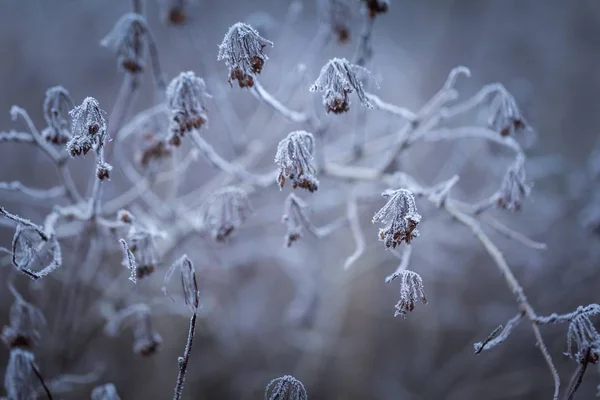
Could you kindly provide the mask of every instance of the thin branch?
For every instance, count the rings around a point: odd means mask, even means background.
[[[574,372],[570,380],[569,385],[566,390],[564,394],[563,399],[568,400],[573,400],[575,395],[581,384],[589,363],[591,348],[588,347],[582,360]]]
[[[309,121],[308,115],[304,113],[291,110],[285,106],[274,97],[260,84],[259,80],[255,78],[253,87],[251,89],[252,94],[258,99],[266,104],[279,113],[285,118],[293,122],[298,123],[304,123]]]
[[[36,231],[42,239],[42,240],[47,241],[51,238],[44,230],[41,226],[35,224],[29,220],[10,213],[4,208],[5,207],[0,206],[0,214],[9,219],[19,224],[30,228]]]
[[[20,132],[12,130],[7,132],[0,132],[0,142],[15,142],[36,143],[31,133],[24,132]]]
[[[396,106],[392,104],[386,102],[381,99],[376,95],[371,93],[365,93],[367,98],[375,108],[401,117],[405,119],[410,122],[416,122],[418,119],[416,114],[406,108]]]
[[[49,400],[53,400],[53,397],[42,376],[41,373],[35,364],[31,361],[30,360],[30,364],[33,371],[36,376],[40,382],[46,395],[48,399]]]
[[[54,199],[65,195],[66,191],[64,186],[56,186],[49,189],[43,189],[31,188],[24,185],[18,181],[13,181],[11,182],[0,182],[0,190],[2,190],[20,193],[35,199],[44,200]]]
[[[180,400],[182,396],[189,359],[191,353],[195,331],[197,315],[197,312],[194,312],[190,320],[190,324],[185,348],[183,357],[178,357],[178,366],[179,370],[176,384],[174,394],[174,400]]]
[[[366,246],[366,242],[360,225],[358,209],[357,198],[356,194],[353,193],[348,200],[347,207],[347,216],[356,244],[356,249],[346,260],[344,264],[344,269],[347,270],[361,257],[365,250]]]
[[[400,263],[394,273],[390,275],[385,278],[385,282],[388,283],[397,278],[401,273],[407,269],[410,262],[411,257],[412,253],[412,245],[407,245],[402,253],[400,257]]]
[[[512,332],[518,325],[525,315],[524,312],[520,312],[514,317],[508,321],[505,327],[501,325],[494,330],[483,342],[479,342],[474,344],[474,350],[475,354],[480,354],[484,350],[489,350],[494,347],[504,342]]]

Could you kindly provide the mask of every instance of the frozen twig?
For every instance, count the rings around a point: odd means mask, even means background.
[[[280,114],[285,118],[292,122],[297,123],[305,123],[309,121],[308,115],[302,112],[295,111],[290,109],[284,105],[266,90],[262,85],[259,80],[255,78],[254,80],[254,84],[251,88],[251,92],[257,99],[263,102],[270,107]]]
[[[364,252],[366,247],[366,243],[362,229],[360,225],[357,198],[357,194],[353,192],[349,197],[347,204],[347,218],[350,224],[350,226],[356,245],[355,251],[348,257],[344,263],[344,269],[347,270],[361,257]]]

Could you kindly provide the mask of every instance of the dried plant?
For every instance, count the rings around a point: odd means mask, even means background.
[[[306,189],[310,192],[315,192],[318,188],[318,181],[315,176],[316,169],[313,163],[315,150],[315,140],[312,134],[304,131],[291,132],[291,133],[279,143],[275,158],[275,163],[279,165],[279,175],[277,179],[280,189],[282,189],[287,179],[291,180],[294,189],[298,187]]]
[[[290,400],[307,400],[308,396],[304,384],[292,376],[287,375],[274,379],[267,384],[265,391],[265,400],[281,400],[285,399]]]

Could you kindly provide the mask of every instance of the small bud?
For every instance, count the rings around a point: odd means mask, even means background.
[[[528,126],[520,111],[514,98],[503,86],[501,89],[497,91],[490,104],[490,111],[491,115],[488,122],[489,126],[494,130],[498,132],[503,136],[513,136],[526,130]]]
[[[205,202],[200,209],[200,222],[203,228],[210,233],[214,240],[219,241],[224,241],[237,229],[241,226],[251,212],[251,206],[246,192],[240,188],[231,186],[222,188],[214,192]]]
[[[315,141],[312,134],[304,131],[296,131],[290,133],[285,139],[281,140],[278,146],[274,162],[279,165],[280,170],[278,178],[278,183],[281,190],[287,179],[292,180],[294,189],[298,187],[306,189],[312,193],[318,189],[318,181],[315,176],[316,170],[313,164],[315,149]]]
[[[531,190],[530,186],[526,183],[526,177],[524,165],[524,156],[519,155],[513,164],[508,169],[504,177],[500,190],[496,193],[495,198],[496,205],[500,208],[512,211],[519,211],[521,208],[525,197],[529,196]]]
[[[117,221],[120,221],[127,224],[132,224],[135,220],[135,219],[134,215],[129,212],[128,210],[122,209],[117,212]]]
[[[105,117],[106,113],[100,108],[97,100],[91,97],[87,97],[81,104],[69,112],[72,120],[72,136],[67,145],[67,150],[73,157],[87,154],[94,147],[97,151],[103,146],[107,130],[107,125]]]
[[[188,0],[162,0],[161,4],[163,19],[166,22],[175,25],[181,25],[185,23],[188,19],[188,15],[186,10],[187,6]]]
[[[389,199],[387,203],[375,214],[372,220],[373,223],[380,222],[387,226],[379,230],[379,240],[383,242],[387,248],[394,248],[404,241],[408,244],[415,238],[419,236],[419,231],[416,229],[421,220],[421,216],[417,211],[414,196],[409,190],[403,189],[399,189],[394,191],[385,191],[382,196]]]
[[[268,58],[263,49],[266,45],[273,46],[272,42],[261,37],[255,29],[245,23],[239,22],[230,27],[223,40],[219,46],[218,61],[224,60],[226,65],[229,69],[229,81],[230,85],[236,79],[241,88],[254,86],[254,81],[253,76],[260,74],[265,62]]]
[[[196,313],[200,304],[200,296],[194,266],[189,258],[185,254],[170,267],[165,276],[164,285],[162,289],[165,295],[170,296],[167,286],[174,271],[179,270],[181,277],[182,290],[185,303],[189,308],[192,313]]]
[[[370,18],[375,18],[379,14],[385,13],[389,10],[390,0],[363,0],[367,8]]]
[[[4,385],[8,399],[33,399],[38,398],[37,392],[38,382],[39,382],[34,370],[35,366],[35,359],[33,354],[27,350],[19,348],[13,348],[10,352],[10,356],[5,374]]]
[[[304,385],[297,379],[290,375],[286,375],[272,380],[267,384],[265,391],[265,399],[272,400],[307,400],[308,396]]]
[[[115,385],[111,383],[108,383],[103,385],[95,387],[91,393],[91,400],[121,400],[117,392]]]
[[[389,278],[386,282],[390,282],[399,277],[401,281],[400,290],[400,299],[394,308],[396,308],[395,317],[399,315],[406,317],[407,313],[413,311],[416,303],[420,299],[423,304],[427,304],[427,300],[425,296],[423,282],[420,276],[413,271],[407,270],[400,270]]]
[[[364,68],[356,65],[351,64],[344,58],[335,58],[328,61],[323,67],[316,81],[309,89],[312,92],[323,92],[323,104],[328,112],[332,112],[336,114],[347,112],[349,110],[350,102],[348,94],[355,92],[363,106],[372,109],[373,107],[366,95],[357,74],[362,72],[370,76],[370,72]]]
[[[122,69],[130,73],[134,74],[142,72],[145,66],[145,60],[148,49],[148,29],[147,24],[143,16],[135,13],[127,13],[119,19],[112,30],[99,44],[115,52],[118,62]]]
[[[44,116],[47,126],[42,132],[42,135],[47,142],[59,145],[64,145],[70,139],[71,135],[68,118],[68,112],[74,106],[67,90],[61,86],[55,86],[50,88],[46,91],[43,109],[44,111]]]
[[[103,180],[109,180],[110,178],[110,171],[112,170],[112,166],[109,164],[105,162],[99,162],[97,165],[96,170],[96,174],[98,179],[102,181]]]
[[[339,43],[344,43],[350,40],[351,33],[350,24],[352,21],[352,9],[348,1],[349,0],[318,0],[318,12],[323,23],[330,27],[331,32],[335,33]]]
[[[39,328],[45,324],[45,319],[41,311],[36,307],[24,300],[14,287],[9,286],[10,291],[14,294],[15,300],[10,310],[9,319],[10,322],[8,326],[4,326],[0,336],[9,349],[18,347],[20,348],[29,349],[39,342],[40,337]]]
[[[207,118],[205,110],[204,98],[211,96],[206,92],[206,87],[203,79],[196,76],[192,71],[181,73],[171,81],[167,88],[167,100],[170,116],[170,127],[171,135],[169,141],[170,145],[179,146],[185,133],[194,129],[198,129],[205,125]]]

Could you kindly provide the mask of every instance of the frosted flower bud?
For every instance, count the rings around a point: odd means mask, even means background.
[[[35,365],[35,359],[33,354],[25,349],[17,348],[13,348],[10,352],[10,356],[5,374],[4,385],[7,397],[11,400],[26,400],[38,398],[37,389],[39,381],[34,371]]]
[[[525,158],[520,154],[511,166],[510,166],[505,175],[500,189],[495,196],[495,202],[498,207],[513,211],[518,211],[520,210],[525,197],[529,196],[531,190],[530,186],[526,183],[526,175],[524,165]]]
[[[403,189],[393,190],[382,193],[383,198],[388,198],[387,203],[375,214],[372,220],[373,223],[379,222],[385,224],[385,227],[379,230],[379,240],[384,242],[387,248],[394,248],[403,242],[410,244],[411,240],[419,236],[419,231],[416,229],[421,220],[421,216],[417,211],[414,196],[409,190]]]
[[[104,329],[106,334],[112,337],[117,337],[125,328],[132,327],[134,338],[133,348],[134,352],[143,356],[149,356],[155,354],[160,348],[162,344],[162,336],[155,330],[151,317],[151,310],[149,306],[145,304],[134,304],[109,316],[108,321]]]
[[[188,19],[188,15],[186,10],[188,5],[188,0],[161,0],[161,8],[163,19],[166,22],[175,25],[181,25],[185,23]]]
[[[137,279],[141,279],[150,275],[154,272],[159,263],[158,255],[155,240],[155,234],[138,226],[132,226],[128,235],[128,242],[129,250],[134,254],[136,267],[135,274]],[[124,266],[128,267],[129,263],[125,255],[123,262]]]
[[[146,21],[142,15],[134,13],[127,13],[120,18],[115,25],[110,33],[100,41],[101,46],[105,47],[115,52],[119,64],[121,68],[133,74],[142,72],[145,66],[145,61],[148,51],[148,37],[149,33]]]
[[[488,123],[491,128],[492,129],[498,132],[503,136],[508,136],[523,132],[527,127],[527,123],[521,114],[521,113],[513,96],[503,87],[500,90],[496,91],[490,105],[490,112],[491,114]]]
[[[109,180],[110,178],[110,173],[112,169],[111,165],[105,162],[99,162],[96,167],[96,174],[98,179],[101,180]]]
[[[265,391],[265,399],[272,400],[307,400],[308,398],[307,392],[303,384],[298,380],[292,376],[286,375],[272,380],[267,385]]]
[[[367,8],[370,17],[375,18],[377,14],[387,13],[390,5],[390,0],[363,0]]]
[[[71,136],[70,125],[68,118],[68,111],[73,108],[73,103],[67,90],[61,86],[55,86],[50,88],[46,92],[43,108],[44,116],[47,126],[42,132],[44,139],[49,142],[62,145],[68,142]]]
[[[263,67],[265,62],[268,58],[263,50],[265,46],[273,46],[272,42],[260,36],[258,32],[248,24],[239,22],[230,27],[219,47],[218,57],[218,61],[224,60],[226,65],[229,69],[229,78],[228,80],[231,85],[234,80],[237,80],[240,88],[251,87],[254,85],[254,76],[261,73]]]
[[[185,255],[184,255],[179,259],[170,267],[165,276],[164,285],[162,289],[166,296],[170,296],[167,286],[173,273],[177,270],[180,272],[182,290],[185,303],[192,313],[196,313],[199,307],[200,298],[196,275],[194,266],[189,258]]]
[[[171,135],[169,141],[170,144],[177,146],[186,132],[201,128],[207,121],[204,99],[211,96],[206,91],[206,86],[204,80],[196,76],[192,71],[180,73],[177,77],[172,80],[168,86],[166,91],[168,107],[170,115],[170,127]]]
[[[72,136],[67,145],[67,150],[73,157],[87,154],[90,150],[94,149],[97,151],[104,146],[104,142],[107,130],[107,125],[105,117],[106,113],[100,108],[97,100],[91,97],[87,97],[81,104],[73,109],[69,112],[72,120]]]
[[[10,310],[9,319],[9,326],[4,326],[0,336],[9,349],[18,347],[27,349],[31,348],[40,341],[40,337],[39,328],[45,325],[46,321],[41,311],[36,307],[24,300],[14,287],[9,286],[10,291],[14,294],[15,300]]]
[[[94,388],[91,393],[91,400],[121,400],[117,392],[115,385],[111,383],[106,383],[108,384],[101,385]]]
[[[214,240],[219,241],[224,241],[237,229],[242,225],[252,211],[250,203],[246,192],[240,188],[231,186],[222,188],[214,192],[203,204],[200,209],[200,223],[204,229],[210,233]]]
[[[350,24],[351,24],[353,15],[351,6],[348,0],[319,0],[317,4],[318,8],[318,12],[323,23],[330,27],[331,32],[335,33],[339,42],[344,43],[350,40],[351,33]]]
[[[587,314],[579,314],[572,319],[569,325],[567,336],[567,351],[565,354],[579,363],[582,363],[586,357],[588,362],[596,364],[600,361],[600,336]]]
[[[119,221],[128,224],[132,224],[135,220],[135,218],[133,214],[131,214],[128,210],[122,209],[117,212],[117,221]]]
[[[402,270],[392,276],[387,282],[390,282],[400,277],[400,299],[396,305],[395,317],[399,315],[406,317],[407,313],[413,311],[416,303],[420,299],[423,304],[427,304],[427,300],[424,293],[424,288],[422,278],[416,272],[408,270]]]
[[[282,189],[287,179],[291,180],[294,188],[300,187],[312,192],[318,189],[318,181],[315,176],[316,170],[313,164],[315,149],[315,140],[312,134],[304,131],[296,131],[290,133],[287,137],[279,142],[274,162],[279,165],[280,171],[277,179],[280,189]]]
[[[357,74],[363,72],[370,76],[370,72],[364,68],[356,65],[351,64],[344,58],[333,58],[326,63],[322,68],[318,77],[314,84],[308,89],[312,92],[319,92],[323,93],[323,104],[328,112],[332,112],[336,114],[347,112],[349,110],[350,102],[348,95],[355,91],[362,105],[370,109],[374,108],[373,107],[366,95]]]

